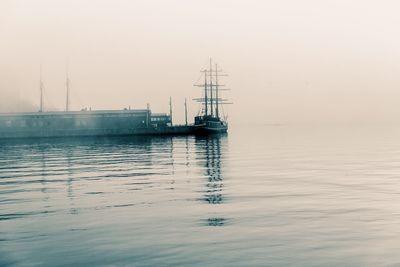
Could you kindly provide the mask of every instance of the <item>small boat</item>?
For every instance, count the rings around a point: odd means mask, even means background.
[[[204,74],[204,84],[196,84],[195,86],[204,87],[204,96],[201,98],[194,99],[202,104],[199,114],[195,117],[194,126],[194,130],[196,134],[215,134],[226,133],[228,130],[228,124],[225,116],[221,116],[221,111],[222,105],[229,104],[233,104],[224,99],[220,98],[220,91],[229,89],[220,89],[225,85],[220,85],[218,78],[221,76],[227,76],[219,73],[223,71],[219,69],[217,64],[215,64],[215,68],[213,69],[212,61],[210,58],[210,68],[202,71]],[[223,114],[223,108],[222,111]]]

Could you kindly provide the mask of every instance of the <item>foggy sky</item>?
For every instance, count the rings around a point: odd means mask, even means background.
[[[200,89],[193,86],[211,56],[230,75],[222,81],[233,90],[224,94],[236,104],[226,107],[231,122],[293,123],[318,122],[400,122],[400,21],[398,1],[339,0],[335,1],[311,0],[250,1],[216,0],[189,1],[185,0],[102,1],[68,0],[38,0],[32,1],[0,0],[0,112],[37,110],[39,103],[39,67],[42,63],[46,110],[63,110],[65,106],[65,76],[67,63],[71,79],[72,109],[78,110],[84,107],[99,109],[145,108],[148,102],[154,112],[168,112],[169,95],[173,98],[174,116],[177,122],[183,122],[183,99],[187,96],[191,118],[197,111],[199,106],[190,99],[201,95]]]

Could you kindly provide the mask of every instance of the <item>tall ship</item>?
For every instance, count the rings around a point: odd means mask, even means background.
[[[229,90],[225,88],[221,89],[224,85],[219,84],[219,77],[227,75],[225,74],[221,74],[222,70],[218,68],[217,64],[213,65],[211,58],[209,68],[202,71],[204,78],[204,83],[194,85],[203,88],[203,97],[194,99],[201,104],[201,108],[198,115],[194,118],[194,129],[195,133],[200,134],[216,134],[227,133],[228,129],[228,125],[227,120],[223,112],[223,105],[228,104],[232,104],[226,99],[221,98],[220,91],[225,90]]]

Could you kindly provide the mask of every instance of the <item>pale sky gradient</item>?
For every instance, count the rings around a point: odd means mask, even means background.
[[[46,89],[46,110],[63,110],[65,105],[65,68],[69,61],[72,90],[72,109],[79,109],[86,106],[96,109],[118,109],[130,106],[143,109],[149,102],[153,111],[167,112],[169,96],[173,97],[174,113],[177,122],[183,122],[183,98],[191,99],[200,95],[200,89],[192,86],[211,56],[229,75],[225,83],[233,90],[225,94],[236,104],[227,107],[230,122],[297,123],[320,122],[400,122],[400,1],[334,0],[289,0],[263,1],[205,0],[199,1],[177,0],[91,0],[34,0],[28,1],[0,0],[0,111],[37,110],[39,97],[39,64],[43,65],[43,79]],[[197,113],[198,105],[189,101],[190,117]]]

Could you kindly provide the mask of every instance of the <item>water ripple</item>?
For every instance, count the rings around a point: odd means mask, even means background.
[[[282,125],[247,128],[233,128],[229,136],[209,137],[121,138],[43,139],[0,141],[0,266],[262,266],[396,266],[400,261],[398,246],[400,235],[400,147],[400,129],[359,129],[292,127]]]

